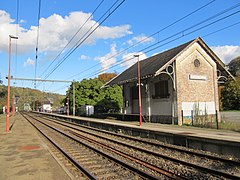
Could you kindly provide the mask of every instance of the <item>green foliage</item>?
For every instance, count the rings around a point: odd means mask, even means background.
[[[11,98],[14,93],[15,96],[19,96],[18,105],[17,103],[18,108],[20,111],[23,110],[24,103],[29,103],[32,105],[34,101],[40,101],[38,102],[47,101],[49,97],[53,99],[53,109],[57,109],[56,108],[61,106],[62,104],[62,102],[61,102],[64,98],[64,96],[59,94],[49,93],[42,92],[38,90],[28,88],[16,87],[11,87],[11,91],[10,96]],[[2,106],[6,105],[7,97],[7,86],[1,85],[0,86],[0,105]],[[9,102],[12,103],[12,100]]]
[[[91,105],[95,106],[95,110],[106,113],[107,112],[119,112],[122,106],[122,91],[120,87],[118,86],[111,87],[107,88],[102,88],[104,83],[97,78],[93,78],[95,79],[84,79],[80,82],[75,82],[75,106],[77,111],[79,110],[81,106],[86,105]],[[73,84],[71,84],[70,88],[67,92],[67,96],[69,97],[69,101],[70,107],[73,107]],[[65,101],[66,103],[66,98]]]
[[[7,95],[7,90],[5,89],[1,89],[0,92],[0,98],[5,98]]]
[[[229,69],[229,70],[232,74],[234,76],[240,76],[240,56],[230,61],[229,65],[228,63]]]
[[[101,101],[97,103],[98,108],[101,109],[102,112],[106,113],[111,112],[111,113],[115,113],[119,112],[122,107],[123,101],[122,94],[122,90],[120,86],[114,85],[116,86],[105,88],[104,91],[104,99]]]
[[[0,106],[4,107],[2,106],[6,105],[7,95],[7,87],[6,86],[2,86],[1,84],[0,89]]]
[[[227,82],[225,87],[222,92],[222,105],[224,110],[240,110],[240,77],[239,77],[235,79],[237,80],[236,81],[232,80]]]
[[[75,97],[76,107],[79,108],[84,105],[96,105],[97,102],[102,100],[104,97],[101,87],[103,86],[103,83],[97,79],[92,79],[86,80],[88,79],[84,79],[80,82],[75,82]],[[71,84],[70,88],[67,93],[67,95],[70,99],[69,98],[70,106],[74,105],[73,104],[73,84]]]

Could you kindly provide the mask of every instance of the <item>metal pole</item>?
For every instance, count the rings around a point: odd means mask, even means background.
[[[12,101],[12,115],[14,118],[15,112],[15,96],[13,94]]]
[[[6,132],[9,132],[9,124],[10,108],[10,68],[11,56],[10,58],[11,54],[11,38],[9,35],[9,56],[8,71],[8,86],[7,101],[7,106],[6,121]]]
[[[67,116],[69,116],[69,97],[67,97]]]
[[[10,72],[11,56],[11,38],[16,39],[18,39],[18,37],[16,37],[9,35],[9,57],[8,72],[8,87],[7,102],[7,107],[6,122],[6,132],[9,132],[9,125],[10,109]]]
[[[182,109],[181,111],[182,121],[182,125],[184,125],[184,114],[182,113],[184,113]]]
[[[143,125],[142,124],[142,107],[141,92],[141,85],[140,76],[141,76],[140,72],[140,68],[139,55],[133,55],[138,58],[138,63],[137,61],[138,69],[138,87],[139,101],[139,126]]]
[[[38,79],[24,78],[15,78],[11,76],[11,79],[14,80],[19,80],[24,81],[22,80],[26,81],[30,81],[43,82],[64,82],[69,83],[67,82],[71,83],[73,81],[59,80],[50,80]]]
[[[193,110],[191,110],[191,115],[192,123],[192,127],[194,124],[193,120],[194,122]]]
[[[73,116],[75,116],[75,81],[73,81]]]

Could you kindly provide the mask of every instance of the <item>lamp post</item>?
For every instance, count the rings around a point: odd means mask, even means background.
[[[75,116],[75,81],[73,81],[73,116]]]
[[[66,101],[67,109],[66,108],[67,111],[67,116],[69,116],[69,97],[67,97],[67,103]]]
[[[9,132],[9,125],[10,109],[10,72],[11,56],[11,39],[18,39],[18,37],[10,35],[9,36],[9,58],[8,73],[8,88],[7,103],[7,107],[6,122],[6,132]]]
[[[15,107],[15,95],[13,95],[12,98],[12,115],[14,118],[16,108]]]
[[[142,124],[142,106],[141,91],[141,85],[140,76],[141,76],[140,72],[140,68],[139,55],[135,55],[133,56],[138,58],[137,66],[138,64],[138,89],[139,99],[138,97],[139,103],[139,126],[143,125]]]

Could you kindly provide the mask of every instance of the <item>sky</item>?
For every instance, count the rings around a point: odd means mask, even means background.
[[[138,60],[133,56],[138,53],[141,60],[199,37],[201,37],[226,65],[234,58],[240,55],[240,4],[239,0],[203,0],[199,1],[185,0],[170,0],[166,1],[152,0],[90,0],[86,1],[72,0],[41,0],[41,7],[39,12],[39,0],[0,0],[0,79],[3,80],[3,85],[7,85],[6,77],[8,73],[9,47],[9,35],[15,36],[19,39],[11,39],[11,76],[18,78],[24,78],[50,80],[80,81],[85,78],[93,78],[102,73],[111,72],[120,73]],[[70,83],[50,82],[37,82],[36,88],[42,91],[56,93],[64,94],[68,88]],[[11,80],[11,86],[35,88],[33,81],[15,80]],[[38,50],[36,54],[36,46]]]

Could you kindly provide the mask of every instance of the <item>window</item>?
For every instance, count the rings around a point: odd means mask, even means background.
[[[168,89],[168,81],[166,80],[162,80],[164,81],[160,81],[154,84],[155,90],[155,96],[152,98],[169,98],[170,95]]]
[[[134,87],[131,87],[131,95],[132,99],[138,99],[139,95],[139,89],[138,88],[140,87],[136,86],[132,86]],[[147,96],[147,92],[146,94],[144,86],[141,86],[141,98],[146,98]]]
[[[138,99],[138,87],[137,86],[133,86],[132,88],[131,86],[131,95],[132,99]]]
[[[200,65],[200,61],[197,59],[194,60],[194,65],[195,67],[199,67]]]

